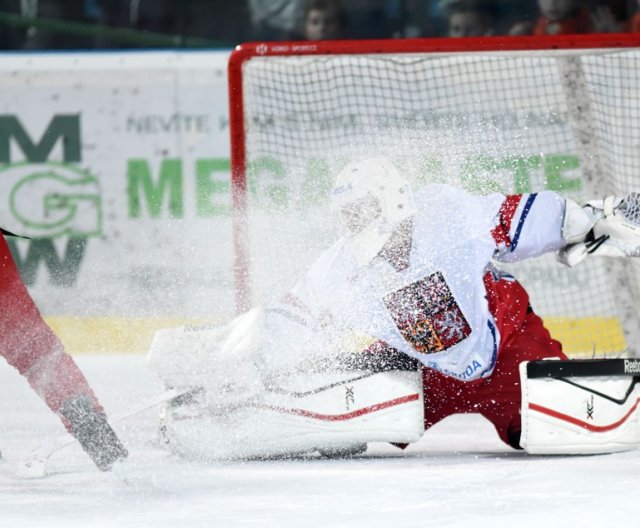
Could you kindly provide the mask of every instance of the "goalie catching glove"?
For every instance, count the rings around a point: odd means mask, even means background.
[[[572,267],[580,263],[589,255],[594,255],[612,257],[640,257],[640,193],[631,193],[625,197],[608,196],[603,200],[592,200],[581,206],[570,200],[566,200],[566,205],[562,236],[568,245],[558,252],[558,260],[567,266]]]

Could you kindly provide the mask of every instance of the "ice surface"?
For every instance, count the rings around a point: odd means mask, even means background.
[[[431,429],[421,441],[403,452],[389,445],[373,444],[365,454],[350,460],[303,459],[260,462],[201,464],[178,459],[159,446],[155,432],[157,412],[149,411],[114,425],[132,453],[127,465],[117,472],[105,474],[98,471],[75,444],[53,455],[49,463],[49,476],[35,481],[15,478],[15,464],[42,445],[53,445],[64,429],[14,370],[3,363],[0,367],[0,527],[84,527],[264,527],[468,527],[480,528],[565,527],[637,526],[640,485],[640,451],[608,455],[576,457],[532,457],[502,446],[490,424],[478,416],[452,417]],[[139,356],[78,356],[76,358],[111,415],[161,391],[161,384]]]

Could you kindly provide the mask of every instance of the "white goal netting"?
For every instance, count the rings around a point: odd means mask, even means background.
[[[298,56],[256,56],[243,63],[242,84],[248,193],[247,269],[253,302],[267,303],[288,289],[314,258],[337,237],[337,224],[328,209],[328,190],[337,171],[348,161],[371,154],[388,156],[417,186],[445,180],[477,193],[493,192],[518,193],[551,189],[579,201],[640,189],[640,49],[612,49],[511,52],[365,54]],[[559,265],[551,255],[509,269],[530,289],[533,306],[570,353],[611,355],[628,347],[637,348],[637,296],[638,262],[593,259],[571,271]]]

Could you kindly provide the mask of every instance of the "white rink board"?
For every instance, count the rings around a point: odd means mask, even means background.
[[[76,278],[73,284],[57,285],[42,258],[29,285],[39,305],[47,316],[132,317],[180,316],[197,317],[227,314],[233,309],[229,174],[229,151],[226,65],[229,52],[140,52],[44,54],[8,54],[0,56],[0,143],[0,153],[8,142],[9,150],[0,161],[0,226],[34,238],[52,238],[60,262],[68,258],[64,268]],[[69,241],[73,236],[87,239],[83,253],[74,267],[69,261]],[[22,261],[27,261],[32,242],[15,241]],[[64,138],[55,127],[62,118],[67,119]]]

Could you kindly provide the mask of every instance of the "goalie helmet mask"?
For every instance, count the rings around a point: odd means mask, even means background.
[[[338,174],[332,193],[332,209],[339,215],[352,252],[359,265],[365,265],[375,257],[385,245],[397,225],[414,214],[415,210],[409,185],[390,161],[385,158],[373,158],[350,163]]]

